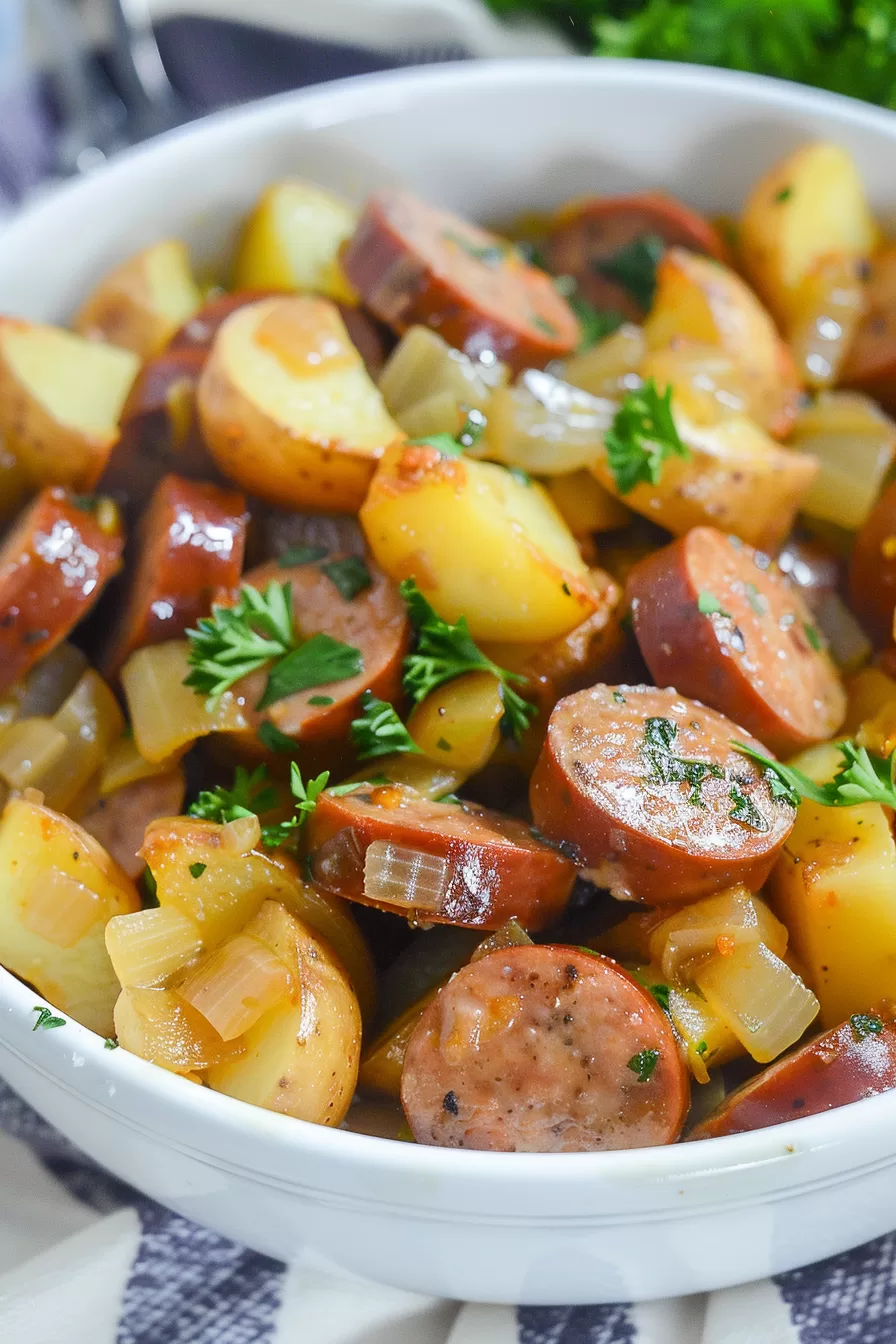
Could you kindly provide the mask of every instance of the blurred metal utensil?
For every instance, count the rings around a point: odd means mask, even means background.
[[[129,138],[134,142],[160,133],[186,120],[186,114],[167,76],[153,28],[148,0],[108,0],[114,37],[112,57],[113,71],[127,109]]]

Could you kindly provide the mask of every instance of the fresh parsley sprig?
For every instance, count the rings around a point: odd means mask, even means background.
[[[192,670],[183,682],[204,696],[216,700],[246,675],[268,667],[268,681],[255,709],[263,709],[281,699],[319,685],[351,678],[364,671],[361,651],[321,632],[304,641],[294,625],[291,584],[270,582],[263,592],[245,584],[234,606],[214,605],[210,616],[198,619],[196,627],[185,632],[190,645],[188,660]]]
[[[270,781],[266,767],[262,765],[250,774],[243,766],[237,767],[232,788],[227,790],[224,786],[202,792],[188,810],[189,815],[223,824],[241,818],[262,814],[278,804],[278,792]],[[293,818],[261,827],[261,843],[268,848],[274,848],[290,841],[316,807],[318,798],[329,782],[329,772],[325,771],[305,785],[299,766],[293,761],[290,768],[290,789],[295,805]]]
[[[364,693],[361,702],[362,715],[351,723],[350,734],[352,742],[356,749],[359,761],[399,753],[420,753],[421,749],[413,740],[408,730],[391,704],[375,697],[369,690]]]
[[[774,760],[738,741],[732,739],[732,744],[737,751],[764,767],[765,775],[775,801],[785,801],[796,807],[803,799],[826,807],[846,807],[873,802],[896,809],[896,750],[887,758],[873,754],[852,739],[837,743],[841,756],[840,767],[831,782],[819,785],[798,769]]]
[[[411,620],[416,632],[416,649],[404,661],[404,690],[418,703],[439,686],[468,672],[488,671],[500,680],[507,734],[518,741],[536,713],[536,707],[514,690],[511,682],[525,682],[525,677],[500,668],[481,651],[471,637],[465,616],[453,624],[443,620],[423,595],[412,578],[399,585],[401,594],[407,604]]]
[[[619,494],[629,494],[638,483],[645,482],[655,485],[659,482],[665,461],[674,455],[688,460],[690,451],[680,438],[671,411],[672,387],[667,387],[664,394],[660,396],[653,379],[647,379],[641,387],[627,392],[604,439],[609,463]]]

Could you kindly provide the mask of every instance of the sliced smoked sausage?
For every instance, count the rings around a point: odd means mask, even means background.
[[[728,252],[718,231],[702,216],[674,198],[658,191],[608,198],[594,197],[573,201],[558,212],[546,246],[548,266],[554,275],[572,275],[582,295],[599,309],[614,310],[633,322],[642,321],[652,304],[654,268],[664,248],[678,246],[725,262]],[[643,254],[640,258],[632,253],[635,246],[640,243]]]
[[[543,928],[563,913],[576,875],[569,859],[538,837],[527,823],[470,803],[431,802],[406,786],[392,785],[364,786],[344,796],[324,792],[310,820],[311,869],[315,883],[333,894],[433,922],[497,929],[513,917],[528,931]]]
[[[370,583],[351,597],[343,596],[332,575],[347,557],[337,554],[322,557],[311,550],[309,563],[289,565],[289,552],[279,562],[261,566],[244,575],[243,584],[264,591],[270,582],[290,583],[296,628],[307,638],[321,632],[360,651],[364,670],[356,677],[311,688],[276,701],[255,717],[258,723],[264,718],[285,735],[303,743],[345,744],[352,719],[359,715],[361,697],[368,688],[379,698],[393,703],[401,699],[402,661],[409,647],[410,633],[407,608],[394,583],[368,560],[362,564]],[[235,688],[250,707],[260,701],[266,682],[266,671],[244,678]]]
[[[104,672],[113,677],[135,649],[181,637],[200,617],[208,614],[215,592],[237,585],[242,567],[248,517],[245,498],[240,493],[205,482],[192,481],[170,474],[159,482],[141,522],[137,553],[130,569],[129,588],[112,642],[104,659]]]
[[[100,798],[80,820],[80,825],[98,840],[129,877],[136,879],[143,870],[146,861],[139,855],[147,826],[161,818],[178,816],[182,811],[185,792],[185,780],[182,768],[178,767],[165,773],[136,780],[105,797]]]
[[[407,1047],[402,1078],[402,1104],[417,1143],[494,1151],[541,1152],[604,1151],[669,1144],[679,1136],[689,1101],[688,1079],[669,1020],[649,994],[612,960],[569,947],[531,945],[493,952],[461,969],[427,1007]]]
[[[892,415],[896,410],[896,245],[890,244],[882,249],[870,263],[870,275],[865,292],[866,302],[865,312],[847,352],[838,382],[844,386],[856,389],[870,396]]]
[[[689,1138],[700,1139],[723,1136],[763,1128],[842,1106],[896,1087],[896,1026],[888,1012],[856,1015],[841,1026],[818,1036],[768,1068],[728,1096],[721,1105],[695,1128]]]
[[[434,327],[450,345],[476,358],[490,351],[517,370],[544,366],[551,360],[571,353],[580,343],[580,329],[573,311],[545,273],[525,263],[515,249],[496,236],[444,210],[429,205],[404,192],[388,188],[369,198],[353,237],[346,245],[341,260],[343,271],[373,314],[400,333],[417,324]]]
[[[531,780],[530,801],[535,824],[550,840],[570,845],[594,881],[618,897],[653,904],[690,901],[739,882],[756,891],[765,881],[795,821],[795,809],[784,801],[774,801],[761,768],[730,746],[733,738],[761,751],[760,744],[727,718],[673,691],[644,686],[598,686],[562,699],[552,713],[542,751]]]
[[[849,568],[849,595],[852,606],[867,631],[877,646],[886,645],[892,641],[896,603],[896,480],[884,490],[856,537]]]
[[[8,689],[69,634],[96,602],[106,584],[118,570],[124,541],[118,510],[110,499],[76,496],[61,488],[44,489],[18,519],[0,547],[0,693]]]
[[[630,573],[627,585],[636,638],[655,681],[712,706],[746,728],[773,752],[785,756],[832,736],[845,717],[846,701],[842,684],[800,593],[763,554],[713,528],[701,527],[642,560]]]

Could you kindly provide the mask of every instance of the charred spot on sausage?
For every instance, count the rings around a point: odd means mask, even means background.
[[[444,1110],[451,1115],[456,1117],[459,1113],[459,1103],[455,1091],[451,1090],[444,1096],[442,1105]]]

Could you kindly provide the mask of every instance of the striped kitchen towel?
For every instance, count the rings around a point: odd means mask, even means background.
[[[0,1341],[4,1344],[847,1344],[893,1344],[896,1339],[896,1234],[804,1270],[708,1296],[641,1304],[566,1307],[487,1307],[452,1303],[369,1284],[310,1258],[290,1268],[231,1242],[168,1211],[102,1172],[0,1082]]]

